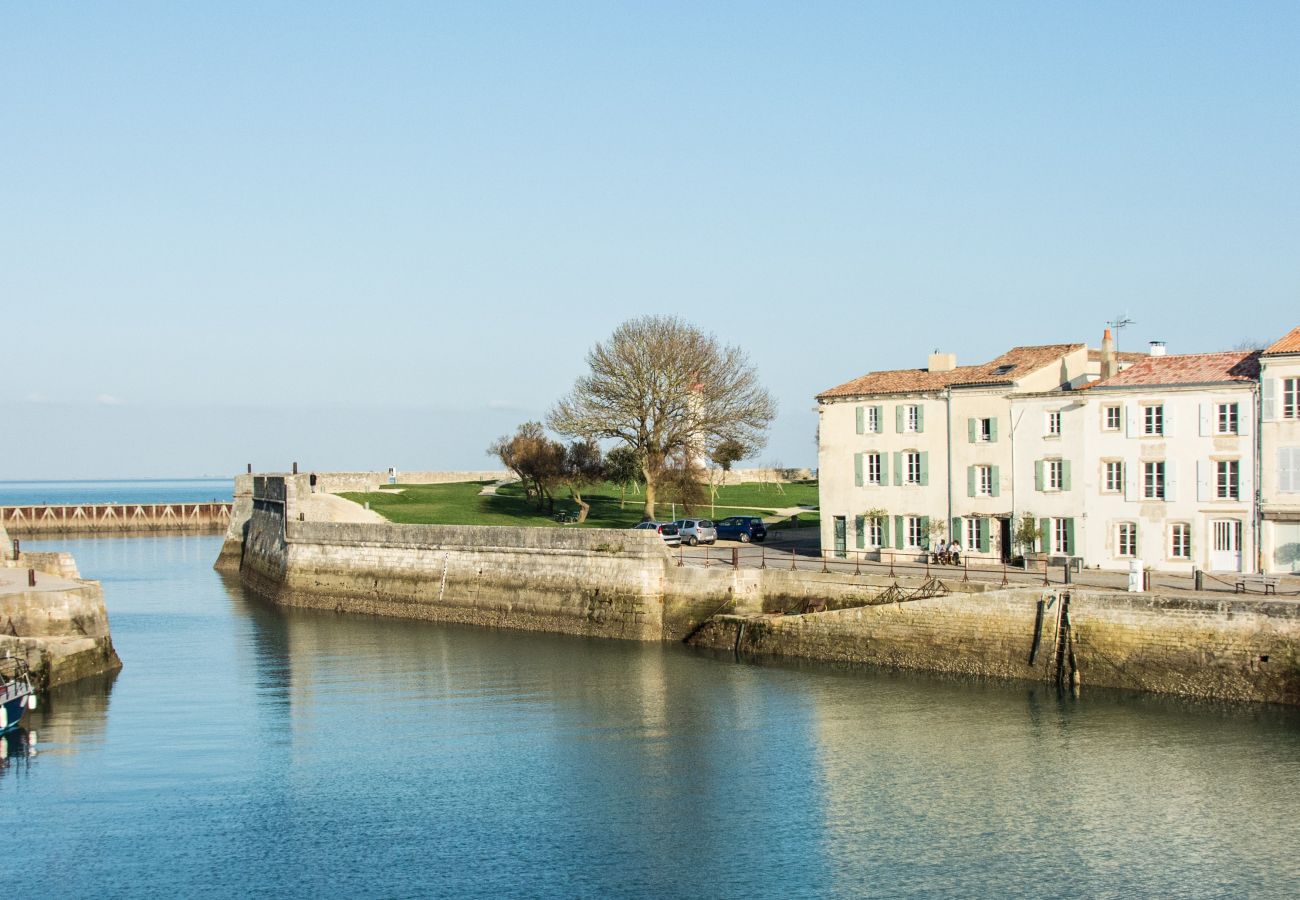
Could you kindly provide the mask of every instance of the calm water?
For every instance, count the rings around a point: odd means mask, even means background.
[[[234,482],[229,478],[203,478],[199,479],[91,481],[0,481],[0,505],[55,505],[109,503],[148,503],[229,501],[233,498]]]
[[[874,673],[738,664],[687,650],[276,609],[250,599],[210,569],[220,538],[179,536],[66,540],[85,574],[103,579],[123,670],[116,679],[56,693],[32,718],[38,753],[10,756],[0,775],[0,822],[11,839],[10,872],[21,872],[26,894],[73,897],[318,896],[964,896],[1295,896],[1300,872],[1300,715],[1290,710],[1183,703],[1092,692],[1075,702],[1037,688]]]

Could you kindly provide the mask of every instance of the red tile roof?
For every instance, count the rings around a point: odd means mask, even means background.
[[[1149,354],[1140,352],[1117,352],[1117,361],[1122,362],[1135,362],[1147,358]],[[1088,357],[1090,362],[1099,362],[1103,361],[1103,354],[1100,349],[1090,348],[1088,352]]]
[[[1258,351],[1229,351],[1215,353],[1148,356],[1126,368],[1112,377],[1089,385],[1090,389],[1114,387],[1184,385],[1192,384],[1250,382],[1257,381],[1259,373]]]
[[[1300,327],[1297,327],[1263,351],[1265,355],[1300,353]]]
[[[931,371],[927,369],[892,370],[873,372],[818,394],[816,399],[832,399],[866,395],[929,392],[951,386],[994,385],[1012,385],[1016,379],[1057,361],[1070,353],[1083,348],[1084,344],[1056,344],[1016,347],[985,364],[959,367],[946,371]]]

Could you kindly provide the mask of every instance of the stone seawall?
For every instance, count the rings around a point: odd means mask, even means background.
[[[1017,589],[948,596],[793,616],[718,615],[690,637],[691,644],[760,656],[804,658],[973,675],[1131,689],[1210,698],[1300,704],[1300,603],[1288,600],[1264,601],[1091,592]]]

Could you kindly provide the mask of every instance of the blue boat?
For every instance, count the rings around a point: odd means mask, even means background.
[[[0,735],[18,727],[25,711],[36,708],[37,698],[31,683],[29,669],[25,660],[12,657],[0,658]]]

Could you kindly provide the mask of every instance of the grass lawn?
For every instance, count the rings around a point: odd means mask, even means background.
[[[494,495],[479,494],[486,481],[468,483],[403,486],[399,493],[390,486],[373,493],[348,492],[339,495],[358,503],[369,502],[371,508],[392,522],[407,524],[434,524],[558,526],[550,514],[525,498],[523,488],[518,484],[505,485]],[[816,483],[784,485],[784,495],[772,485],[754,483],[725,487],[720,490],[716,509],[706,504],[694,510],[694,515],[720,518],[736,514],[771,516],[775,508],[816,502]],[[622,509],[618,486],[606,483],[592,487],[583,497],[592,507],[584,527],[626,528],[637,524],[642,519],[643,499],[641,494],[628,494]],[[577,512],[577,504],[567,497],[567,492],[561,488],[555,502],[556,511]],[[670,519],[673,509],[671,496],[656,503],[656,512],[661,520]],[[816,512],[800,513],[800,525],[816,522]],[[677,517],[685,517],[685,511],[678,504]]]

